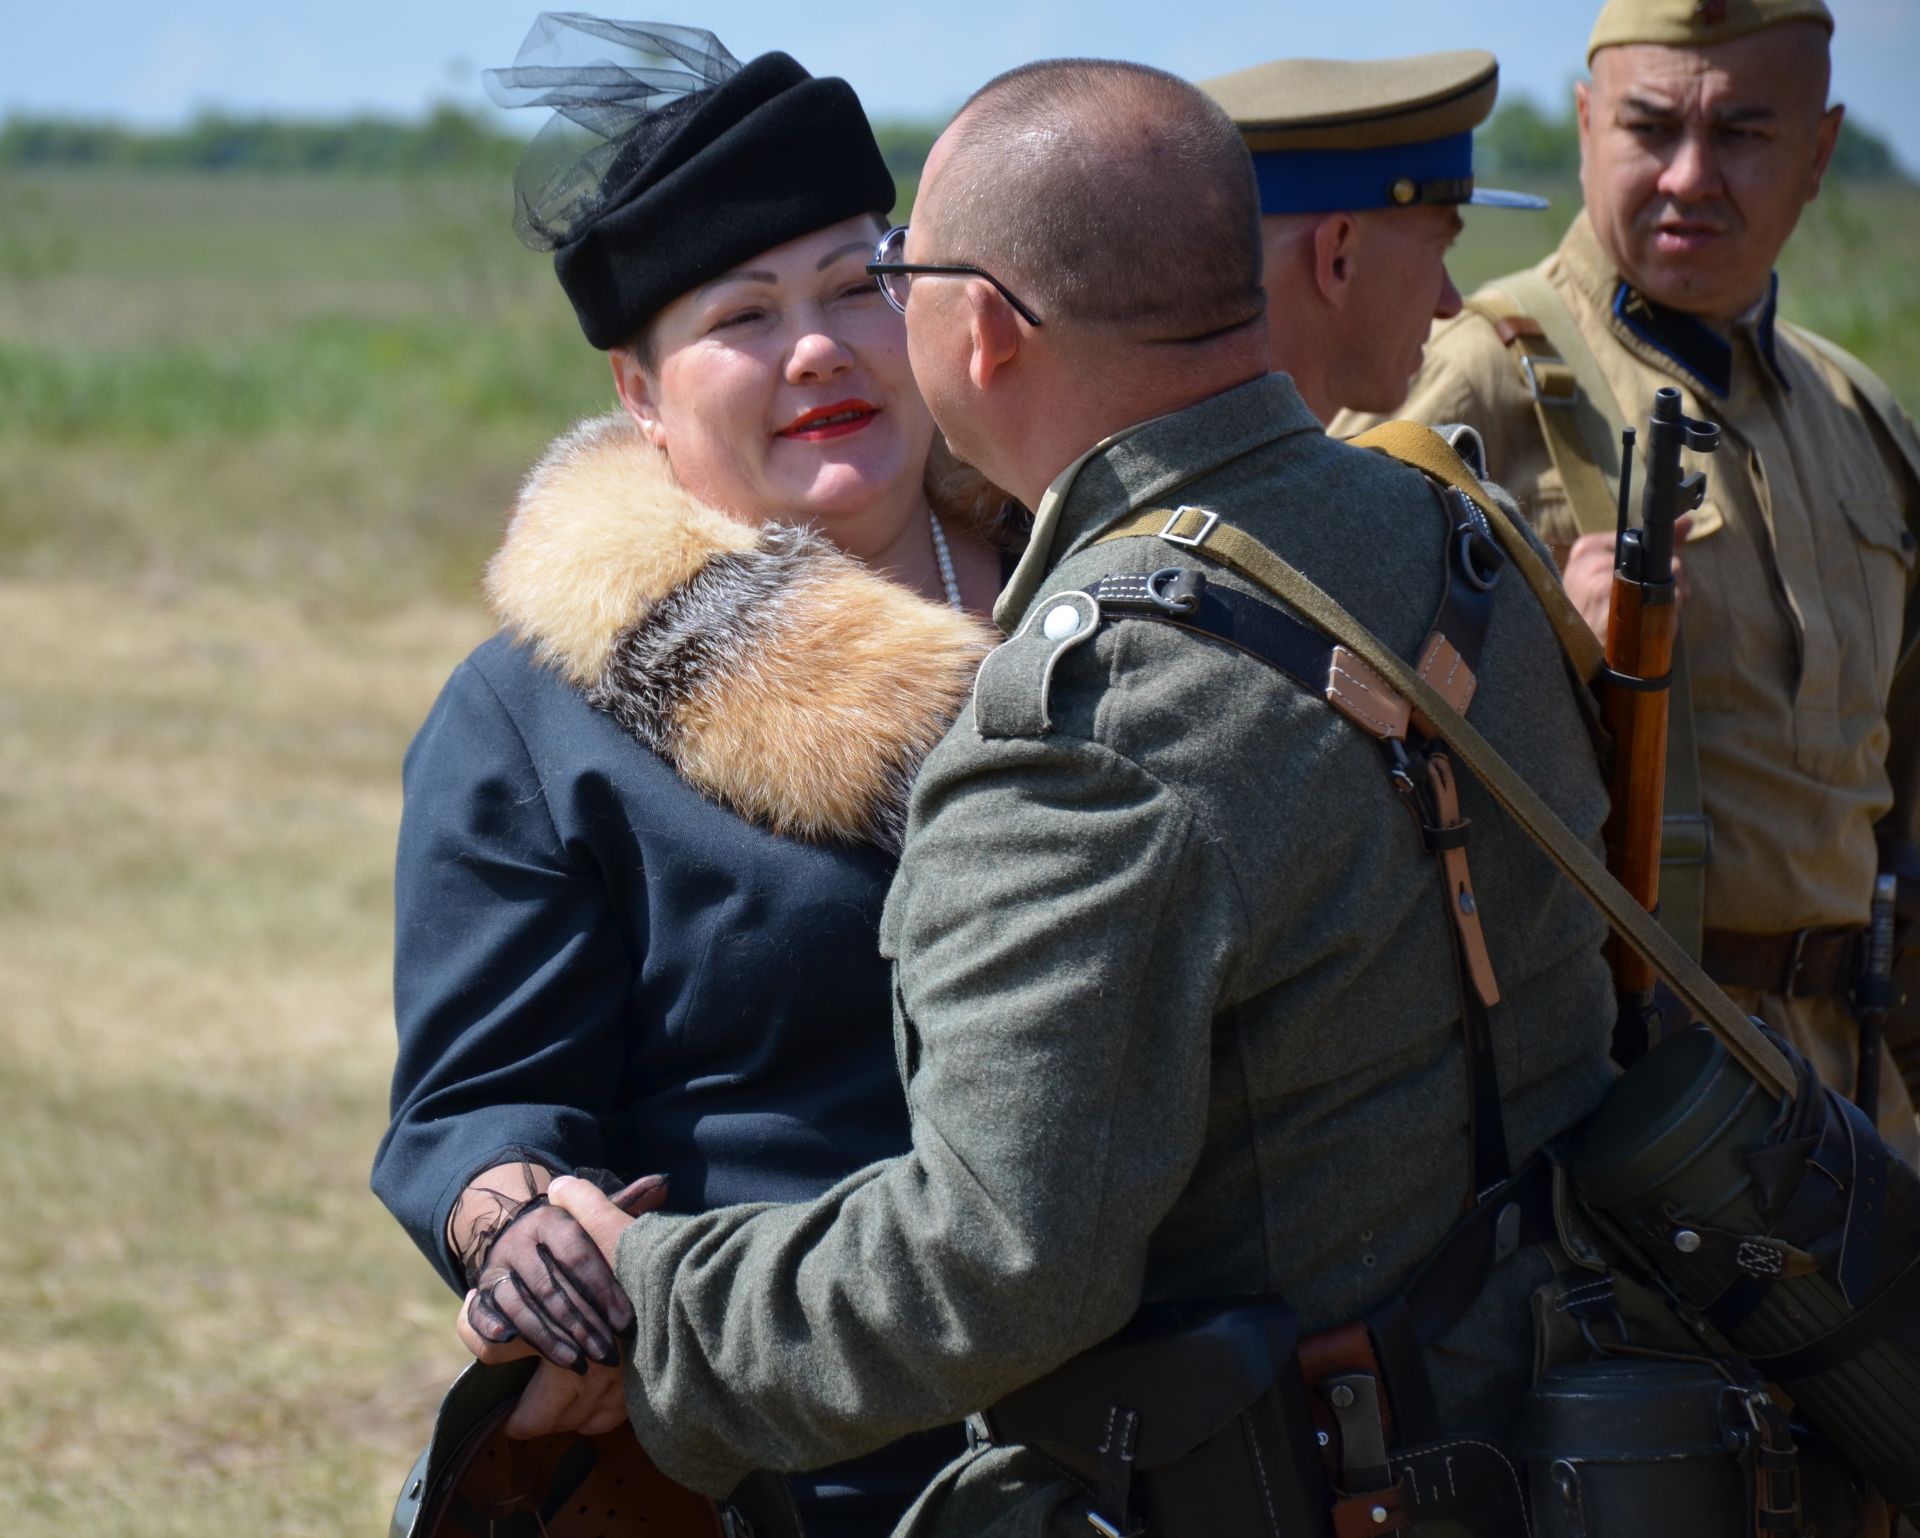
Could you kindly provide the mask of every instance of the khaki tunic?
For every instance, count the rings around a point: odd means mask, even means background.
[[[1771,303],[1734,329],[1729,390],[1722,396],[1640,324],[1583,211],[1539,270],[1563,297],[1629,421],[1644,421],[1657,387],[1678,386],[1689,414],[1721,425],[1720,451],[1695,463],[1708,474],[1708,495],[1683,554],[1691,590],[1680,617],[1690,665],[1704,806],[1713,823],[1713,859],[1706,872],[1706,923],[1714,928],[1761,934],[1866,923],[1876,860],[1875,825],[1892,810],[1910,832],[1920,805],[1920,666],[1915,663],[1915,537],[1920,495],[1897,448],[1873,427],[1845,374],[1785,325],[1771,326]],[[1435,328],[1402,416],[1475,425],[1487,442],[1491,472],[1511,490],[1548,543],[1563,550],[1579,532],[1514,361],[1486,319],[1470,311]],[[1831,1084],[1850,1088],[1857,1038],[1850,1014],[1836,1002],[1768,998],[1764,1015],[1816,1059]],[[1910,1154],[1920,1147],[1898,1073],[1887,1065],[1889,1129]],[[1334,422],[1336,436],[1360,431],[1370,420],[1346,415]]]
[[[1459,1213],[1469,1184],[1464,1052],[1446,899],[1371,740],[1282,674],[1228,645],[1151,623],[1111,622],[1047,666],[1052,646],[1017,640],[984,666],[975,700],[924,764],[881,939],[896,962],[895,1040],[912,1120],[912,1148],[805,1205],[641,1218],[623,1236],[617,1268],[638,1315],[628,1405],[641,1439],[665,1471],[701,1489],[723,1492],[750,1467],[820,1464],[982,1407],[1116,1330],[1145,1302],[1280,1292],[1310,1330],[1350,1317],[1403,1284]],[[1098,449],[1050,491],[998,616],[1014,631],[1101,576],[1185,566],[1244,593],[1246,584],[1191,551],[1150,538],[1093,543],[1129,512],[1183,501],[1215,509],[1305,570],[1403,656],[1416,652],[1441,599],[1448,520],[1417,473],[1326,438],[1285,377],[1272,375],[1148,424]],[[1506,1124],[1516,1160],[1588,1113],[1611,1083],[1612,992],[1597,915],[1464,771],[1475,884],[1504,998],[1493,1021]],[[1472,717],[1582,837],[1596,845],[1607,802],[1548,621],[1517,577],[1498,586]],[[1517,1410],[1532,1360],[1529,1297],[1545,1266],[1531,1246],[1513,1255],[1433,1357],[1437,1392],[1456,1425],[1497,1428]],[[1034,1455],[985,1447],[950,1469],[908,1521],[918,1533],[1086,1533],[1084,1496]]]

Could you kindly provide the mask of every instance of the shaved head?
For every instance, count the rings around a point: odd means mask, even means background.
[[[1026,65],[992,80],[971,98],[946,133],[937,173],[915,215],[922,235],[935,239],[939,260],[975,264],[993,273],[1046,320],[1106,324],[1142,341],[1200,341],[1256,322],[1264,309],[1260,215],[1252,166],[1239,132],[1221,109],[1188,82],[1146,66],[1111,61],[1059,60]]]

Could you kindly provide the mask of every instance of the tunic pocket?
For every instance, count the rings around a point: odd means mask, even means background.
[[[1873,661],[1876,698],[1884,702],[1898,658],[1907,599],[1915,564],[1915,539],[1905,522],[1899,502],[1886,496],[1843,496],[1840,502],[1856,538],[1855,548],[1862,593],[1861,609],[1850,618],[1849,630],[1862,638]]]

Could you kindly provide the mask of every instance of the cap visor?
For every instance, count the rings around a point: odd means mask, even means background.
[[[1472,205],[1536,211],[1548,209],[1550,205],[1547,199],[1535,195],[1518,192],[1476,187],[1467,202]]]

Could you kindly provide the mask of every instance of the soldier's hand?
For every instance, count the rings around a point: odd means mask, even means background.
[[[640,1210],[616,1198],[610,1199],[590,1182],[569,1177],[555,1180],[549,1192],[552,1206],[571,1215],[592,1239],[608,1266],[615,1260],[621,1236]]]
[[[627,1421],[627,1415],[622,1373],[618,1367],[591,1366],[584,1374],[576,1374],[544,1361],[540,1363],[504,1427],[507,1437],[519,1440],[570,1431],[589,1436],[614,1429]]]
[[[1615,533],[1607,532],[1582,535],[1570,546],[1562,578],[1568,598],[1603,644],[1606,639],[1615,556]],[[1676,588],[1676,604],[1684,603],[1688,593],[1688,579],[1680,552],[1691,527],[1691,514],[1676,520],[1673,571]]]
[[[554,1365],[584,1376],[591,1362],[614,1368],[620,1361],[616,1340],[633,1322],[631,1306],[610,1269],[610,1258],[568,1210],[551,1199],[551,1192],[527,1204],[491,1241],[461,1313],[461,1338],[484,1359],[497,1359],[497,1353],[483,1349],[522,1342]],[[610,1200],[587,1181],[568,1180],[569,1185],[586,1189],[624,1224],[632,1213],[656,1208],[666,1197],[665,1178],[652,1175],[630,1185]]]

